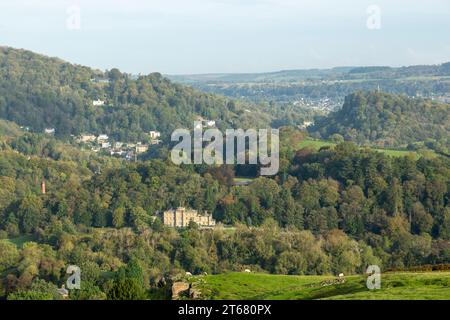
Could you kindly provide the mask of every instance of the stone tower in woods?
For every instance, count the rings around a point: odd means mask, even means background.
[[[42,194],[46,194],[46,187],[45,180],[43,180],[41,184],[41,192]]]

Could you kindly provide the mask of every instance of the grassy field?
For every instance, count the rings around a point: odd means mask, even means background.
[[[306,139],[301,142],[298,146],[301,150],[301,148],[309,147],[315,149],[313,150],[318,150],[323,147],[334,147],[336,144],[332,142],[328,141],[320,140]],[[384,153],[384,154],[395,157],[401,157],[406,156],[410,154],[412,154],[416,157],[420,156],[417,153],[417,152],[405,150],[382,149],[380,148],[371,148],[372,150]]]
[[[321,282],[335,278],[331,276],[294,276],[240,273],[230,273],[203,277],[204,283],[200,285],[204,298],[221,300],[225,299],[246,300],[256,299],[305,300],[321,299],[344,300],[406,300],[429,299],[450,300],[450,272],[431,272],[427,273],[389,273],[381,275],[381,290],[371,290],[367,289],[365,276],[352,276],[346,277],[346,283],[323,286]]]
[[[254,179],[255,178],[243,177],[235,177],[234,180],[234,182],[252,182]]]
[[[298,146],[300,148],[304,148],[308,147],[318,150],[323,147],[333,147],[337,144],[334,143],[322,140],[315,140],[309,139],[305,139],[301,141]]]

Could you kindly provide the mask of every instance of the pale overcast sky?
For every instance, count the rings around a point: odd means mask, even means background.
[[[134,73],[147,73],[156,71],[168,74],[231,72],[261,72],[285,69],[316,68],[355,65],[384,65],[397,66],[417,64],[433,64],[450,61],[450,0],[226,0],[0,0],[0,44],[34,51],[62,58],[69,61],[102,69],[117,67],[123,71]],[[380,20],[374,10],[368,13],[368,7],[374,5],[381,10]],[[80,23],[78,28],[77,7],[80,11]],[[380,29],[374,28],[376,21],[380,21]]]

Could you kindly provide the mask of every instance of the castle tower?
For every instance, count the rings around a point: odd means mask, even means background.
[[[43,180],[41,184],[41,193],[45,195],[46,193],[46,187],[45,180]]]

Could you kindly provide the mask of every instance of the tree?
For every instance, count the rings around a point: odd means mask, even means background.
[[[17,210],[17,214],[21,222],[21,230],[26,233],[30,233],[36,229],[44,219],[44,210],[42,200],[38,197],[34,195],[30,194],[21,200]]]
[[[387,212],[394,216],[399,214],[403,212],[402,196],[402,188],[397,178],[394,178],[391,183],[387,191],[386,192],[386,197],[385,208]]]
[[[0,272],[1,272],[16,265],[18,261],[19,257],[19,252],[16,246],[8,241],[4,241],[0,240]]]
[[[331,136],[331,140],[336,144],[340,144],[340,143],[344,142],[344,137],[341,135],[336,133]]]
[[[303,230],[304,225],[303,216],[304,210],[302,206],[295,202],[289,190],[283,189],[280,195],[276,201],[275,212],[275,216],[282,226],[285,227],[291,225]]]
[[[357,269],[361,266],[362,261],[361,260],[360,249],[357,242],[349,238],[343,231],[339,230],[330,230],[325,236],[325,241],[324,248],[327,253],[331,256],[331,265],[333,273],[338,274],[342,272],[348,274],[355,273]]]
[[[89,281],[83,280],[82,285],[80,290],[75,290],[71,291],[70,298],[72,300],[106,300],[108,295],[104,293],[100,288]],[[114,299],[117,300],[129,300],[127,299]],[[130,299],[133,300],[137,300],[135,299]]]
[[[439,230],[439,236],[443,239],[450,240],[450,207],[446,207],[444,211],[442,224],[440,225]]]
[[[141,300],[145,299],[145,292],[142,287],[138,284],[136,280],[131,278],[123,278],[114,280],[113,284],[107,294],[107,298],[110,300]]]
[[[137,230],[142,228],[148,225],[149,221],[148,220],[148,215],[146,211],[141,207],[135,207],[130,210],[130,214],[129,214],[131,225]]]
[[[281,254],[277,260],[275,267],[275,272],[280,274],[299,275],[304,274],[307,270],[307,262],[305,261],[305,257],[300,254],[302,253],[291,251],[286,251]]]
[[[19,292],[12,293],[8,295],[7,299],[10,300],[53,300],[54,298],[52,294],[50,293],[34,291],[17,291]]]
[[[118,207],[113,211],[112,218],[112,223],[114,227],[119,228],[123,226],[125,221],[125,219],[126,209],[123,207]]]
[[[416,202],[413,206],[411,216],[411,229],[414,233],[418,234],[425,233],[430,233],[433,225],[433,217],[428,213],[426,211],[424,207],[420,202]]]
[[[145,299],[146,294],[145,289],[144,276],[143,271],[137,259],[131,259],[126,266],[121,267],[115,274],[115,278],[111,287],[108,291],[107,294],[108,299],[115,300],[140,300]]]

